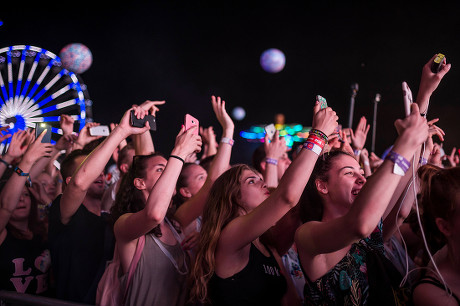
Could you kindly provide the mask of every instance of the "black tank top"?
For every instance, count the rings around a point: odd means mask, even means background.
[[[287,288],[285,277],[281,274],[279,266],[273,255],[267,247],[271,256],[267,257],[263,254],[251,243],[249,258],[249,262],[241,271],[230,277],[223,279],[214,274],[209,283],[209,295],[213,306],[214,305],[280,305]]]
[[[443,284],[437,279],[433,277],[429,276],[425,276],[424,278],[419,281],[416,285],[422,284],[425,283],[431,284],[441,289],[445,290],[445,288]],[[452,295],[452,296],[456,301],[460,306],[460,299],[453,293],[451,291],[448,287],[448,293]]]

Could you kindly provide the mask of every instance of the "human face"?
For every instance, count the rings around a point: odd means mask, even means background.
[[[270,193],[261,175],[250,170],[244,170],[241,176],[240,181],[240,203],[246,210],[248,212],[252,210],[262,203],[263,201],[269,197]]]
[[[98,199],[102,199],[102,197],[106,187],[105,182],[105,176],[103,172],[100,173],[100,174],[93,182],[90,186],[87,193],[88,196]]]
[[[146,165],[146,175],[143,179],[145,183],[146,189],[147,192],[150,193],[156,183],[166,167],[167,161],[164,157],[160,156],[155,156],[148,159]]]
[[[204,184],[207,177],[207,173],[205,169],[199,165],[191,165],[187,167],[185,171],[186,171],[185,175],[187,176],[186,180],[186,184],[185,188],[187,189],[191,196],[195,195],[201,188]]]
[[[57,192],[56,181],[52,179],[52,178],[48,173],[44,172],[42,172],[38,177],[37,179],[38,183],[42,185],[46,193],[50,200],[54,200],[56,198],[57,194],[56,195]]]
[[[363,172],[358,163],[353,157],[346,155],[341,155],[336,157],[332,164],[331,168],[328,173],[328,180],[325,184],[325,190],[320,190],[320,193],[325,193],[332,204],[347,209],[351,206],[366,181],[365,177],[363,176]]]
[[[292,162],[289,157],[287,153],[286,152],[279,158],[277,166],[278,180],[279,181],[284,174],[287,169],[291,163]]]
[[[27,220],[29,216],[31,208],[31,197],[29,192],[27,188],[25,186],[22,191],[18,202],[16,208],[11,216],[11,220],[20,221]]]

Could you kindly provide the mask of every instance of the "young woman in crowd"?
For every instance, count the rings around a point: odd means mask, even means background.
[[[2,189],[0,197],[0,289],[32,294],[48,295],[49,291],[49,270],[51,261],[46,241],[47,235],[45,225],[39,220],[37,202],[26,186],[27,181],[30,180],[28,174],[36,161],[44,156],[49,157],[52,151],[52,145],[41,142],[44,132],[32,144],[25,146],[27,150],[18,164],[14,166],[14,171]],[[13,146],[10,150],[17,150]]]
[[[312,221],[304,223],[297,231],[295,239],[301,263],[307,279],[304,292],[306,304],[343,305],[349,303],[363,304],[394,303],[393,289],[385,286],[392,284],[385,277],[384,270],[373,270],[378,266],[386,263],[383,253],[382,218],[385,219],[395,207],[389,204],[401,178],[410,167],[409,161],[428,135],[428,126],[425,118],[421,117],[417,105],[413,103],[411,115],[403,120],[396,120],[399,135],[389,156],[367,182],[362,169],[354,157],[346,152],[334,151],[320,159],[316,166],[306,191],[310,196],[307,202],[307,208],[317,207],[316,216],[309,214]],[[388,274],[393,270],[386,266]],[[388,275],[391,281],[393,275]]]
[[[426,236],[430,250],[433,254],[433,260],[428,265],[424,275],[414,290],[413,298],[415,305],[460,305],[460,237],[460,200],[459,196],[460,186],[460,167],[453,167],[445,169],[431,165],[426,165],[418,170],[421,183],[421,195],[419,204],[423,209],[423,230]]]
[[[203,221],[197,258],[192,273],[193,282],[192,299],[202,303],[209,302],[213,305],[280,305],[286,290],[286,280],[272,251],[259,241],[259,237],[285,215],[298,201],[320,152],[325,143],[326,136],[332,133],[337,125],[337,116],[331,108],[321,110],[318,102],[314,108],[314,116],[312,125],[316,132],[315,136],[311,135],[310,141],[284,174],[277,188],[271,194],[260,173],[246,165],[237,165],[228,170],[217,179],[213,186],[203,213]]]
[[[190,270],[190,262],[187,253],[183,250],[187,246],[181,246],[182,239],[181,228],[185,228],[200,215],[212,183],[221,173],[227,169],[230,159],[234,126],[232,121],[225,110],[225,102],[218,98],[212,97],[212,104],[216,116],[223,128],[222,140],[208,175],[203,185],[195,195],[185,202],[174,212],[170,210],[171,200],[175,190],[175,186],[185,159],[201,149],[201,138],[192,130],[185,131],[183,127],[176,139],[176,144],[168,161],[160,155],[142,156],[136,156],[118,194],[112,212],[116,221],[114,230],[117,241],[117,249],[119,253],[124,273],[128,271],[139,237],[145,234],[145,246],[126,298],[126,304],[131,305],[143,304],[168,305],[183,305],[188,298],[188,292],[187,277]],[[156,271],[151,273],[146,271]]]

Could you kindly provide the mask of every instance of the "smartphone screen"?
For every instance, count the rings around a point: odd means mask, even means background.
[[[272,140],[274,135],[276,131],[275,125],[273,123],[268,125],[264,127],[265,131],[269,138],[269,140]]]
[[[42,139],[41,143],[50,143],[51,141],[51,135],[52,131],[51,130],[51,126],[45,123],[37,123],[36,126],[35,131],[35,135],[36,139],[45,129],[46,131],[46,133]]]

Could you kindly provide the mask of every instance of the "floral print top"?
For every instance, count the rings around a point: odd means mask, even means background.
[[[357,243],[354,243],[349,251],[339,263],[327,273],[312,283],[306,276],[306,283],[304,289],[304,301],[305,305],[366,305],[369,294],[369,288],[366,262],[366,255],[371,250],[384,254],[384,250],[382,232],[382,223],[381,221],[372,234],[368,237],[361,240]]]

